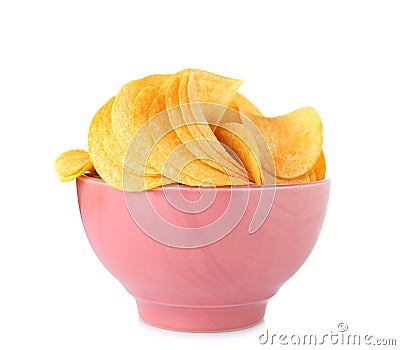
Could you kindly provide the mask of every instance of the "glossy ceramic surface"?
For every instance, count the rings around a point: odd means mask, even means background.
[[[198,228],[204,219],[207,226],[214,211],[221,211],[220,205],[226,202],[226,196],[230,196],[234,208],[246,206],[242,217],[229,233],[212,243],[195,248],[174,247],[158,241],[143,231],[135,221],[127,207],[124,193],[111,187],[100,179],[84,176],[77,179],[78,198],[83,224],[92,248],[106,268],[115,276],[136,299],[140,316],[146,322],[165,328],[190,331],[217,331],[243,328],[256,323],[263,318],[267,302],[290,277],[300,268],[311,252],[316,242],[322,226],[328,202],[330,180],[298,185],[268,186],[256,186],[248,188],[248,199],[245,203],[240,197],[232,198],[232,191],[244,191],[241,187],[231,188],[216,188],[215,193],[215,203],[207,209],[208,215],[203,213],[179,215],[172,215],[176,210],[166,198],[162,190],[156,189],[145,192],[131,194],[135,208],[131,209],[144,218],[148,225],[157,225],[145,203],[150,194],[152,202],[162,216],[166,213],[177,226],[180,220],[194,220]],[[249,226],[257,206],[261,191],[275,191],[273,204],[267,218],[255,233],[249,235]],[[186,195],[190,197],[198,189],[185,187]],[[172,185],[169,191],[183,191],[178,186]]]

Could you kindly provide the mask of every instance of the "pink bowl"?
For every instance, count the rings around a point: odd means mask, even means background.
[[[278,290],[300,267],[308,257],[316,242],[323,223],[329,196],[330,180],[296,185],[260,186],[206,189],[200,189],[203,194],[212,191],[215,196],[213,204],[205,209],[190,213],[176,207],[160,188],[138,193],[131,193],[128,197],[99,179],[82,175],[77,181],[78,198],[83,225],[91,245],[101,262],[125,287],[136,299],[140,317],[146,322],[164,328],[189,331],[216,331],[238,329],[255,324],[263,318],[267,302]],[[254,234],[249,234],[249,228],[259,206],[259,199],[263,193],[273,199],[269,213]],[[195,202],[199,193],[199,188],[171,185],[164,187],[173,195],[181,192],[187,200]],[[202,228],[209,228],[223,213],[228,201],[235,212],[224,219],[223,225],[232,226],[225,233],[221,225],[211,230],[214,234],[210,239],[210,231]],[[177,245],[174,239],[174,226],[179,237],[183,237],[180,228],[185,226],[188,237],[201,237],[191,246],[181,239]],[[167,222],[164,226],[160,224],[160,216]],[[238,211],[242,213],[239,220],[235,219]]]

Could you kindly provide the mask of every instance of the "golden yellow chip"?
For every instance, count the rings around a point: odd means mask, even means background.
[[[141,90],[136,97],[132,108],[132,112],[133,134],[136,134],[139,129],[149,120],[149,116],[150,110],[152,104],[159,94],[158,89],[152,86],[147,86]]]
[[[158,108],[164,112],[150,118],[149,122],[149,126],[151,133],[154,147],[149,157],[149,163],[162,173],[165,176],[174,181],[193,186],[205,185],[206,181],[210,185],[223,186],[243,184],[247,184],[246,179],[242,179],[231,177],[221,168],[221,171],[215,168],[220,167],[217,163],[213,164],[206,164],[200,159],[195,157],[180,140],[175,130],[171,126],[168,115],[168,111],[164,111],[165,98],[162,94],[155,101],[150,109],[151,113],[156,113]],[[211,158],[206,162],[214,162]]]
[[[306,173],[297,177],[289,179],[275,178],[276,183],[279,184],[293,184],[309,182],[317,181],[321,180],[325,178],[325,160],[323,151],[321,151],[321,153],[317,161],[310,170]]]
[[[189,131],[194,139],[198,140],[200,146],[210,159],[217,161],[232,177],[247,178],[245,169],[232,158],[225,149],[218,141],[203,112],[210,108],[205,102],[197,106],[198,108],[190,104],[188,93],[188,86],[192,79],[194,79],[194,74],[187,74],[182,76],[179,88],[179,104],[180,104],[184,122],[188,124]],[[222,105],[218,113],[222,114],[225,109]]]
[[[91,135],[92,137],[96,137],[97,141],[102,143],[102,147],[109,158],[114,160],[116,162],[121,163],[125,156],[126,150],[123,150],[119,143],[116,135],[113,130],[111,114],[110,112],[102,113],[100,118],[96,113],[97,120],[95,120],[96,124],[90,127],[96,127],[96,133]],[[111,110],[110,106],[112,106],[114,101],[115,97],[113,97],[106,103],[107,107],[107,111],[112,111]]]
[[[83,174],[87,171],[93,169],[93,164],[90,158],[89,153],[83,150],[78,149],[74,150],[70,150],[63,153],[56,159],[55,164],[55,169],[58,174],[60,180],[64,182],[71,181],[75,179]]]
[[[258,146],[254,138],[246,128],[244,125],[237,123],[227,123],[216,128],[215,134],[219,140],[236,154],[240,159],[248,173],[249,179],[257,185],[263,184],[259,150]]]
[[[122,167],[124,163],[126,156],[126,150],[122,149],[114,132],[113,131],[112,124],[111,113],[103,113],[101,117],[98,122],[96,134],[91,136],[96,138],[101,144],[107,158],[112,160],[114,164],[118,164],[118,167]],[[132,167],[128,167],[130,172],[134,173],[138,176],[143,176],[143,166],[141,171],[136,169]],[[107,102],[112,105],[113,101]]]
[[[188,84],[188,94],[192,109],[197,106],[196,102],[206,102],[205,108],[203,112],[213,131],[221,122],[221,120],[226,110],[230,104],[239,87],[243,81],[220,76],[209,72],[195,70],[190,74],[190,78]],[[212,104],[217,104],[216,108],[211,108]],[[221,106],[226,106],[226,109],[221,108]],[[193,112],[197,115],[196,108]]]
[[[188,87],[189,95],[190,103],[203,102],[219,104],[225,106],[229,106],[233,98],[243,81],[226,77],[205,71],[199,70],[183,70],[177,74],[183,75],[189,73],[191,77]]]
[[[158,90],[152,86],[147,86],[140,91],[136,97],[132,109],[132,124],[133,122],[132,134],[136,137],[135,141],[135,146],[138,149],[130,149],[130,152],[134,152],[139,154],[139,157],[130,157],[124,160],[127,167],[135,171],[139,171],[139,174],[144,172],[147,175],[160,175],[161,173],[147,162],[146,154],[149,154],[149,150],[151,146],[151,135],[147,132],[148,128],[146,124],[148,122],[150,109],[153,102],[158,95]],[[141,141],[136,136],[141,127]],[[148,145],[139,144],[140,141]]]
[[[171,183],[173,182],[160,176],[149,176],[139,175],[124,167],[121,159],[114,159],[109,156],[104,148],[101,129],[102,119],[111,113],[114,98],[111,98],[104,106],[99,109],[93,118],[90,126],[88,138],[89,150],[95,169],[102,179],[117,189],[129,191],[141,191]]]
[[[173,164],[165,164],[169,155],[168,150],[175,149],[181,144],[172,127],[169,123],[168,116],[166,109],[166,98],[164,94],[159,93],[155,98],[150,106],[149,111],[148,132],[151,149],[149,153],[147,163],[165,176],[178,181],[179,175],[179,169],[175,168]],[[166,136],[166,134],[171,134],[170,136]]]
[[[144,88],[148,86],[153,86],[157,90],[170,75],[150,75],[138,80],[131,81],[123,86],[115,97],[115,100],[113,105],[111,114],[112,118],[113,130],[123,151],[126,151],[130,144],[135,134],[134,123],[134,117],[132,114],[133,104],[138,93]]]
[[[149,121],[147,125],[149,130],[151,151],[146,162],[172,181],[188,184],[194,184],[198,185],[202,182],[189,174],[185,171],[192,171],[181,164],[181,169],[179,164],[192,163],[192,158],[187,153],[172,127],[170,126],[166,109],[166,98],[164,94],[159,94],[154,100],[149,109]],[[171,151],[175,151],[174,158],[181,158],[175,163],[172,158],[169,158]],[[137,135],[138,142],[144,142],[147,140],[142,141],[141,135]],[[190,167],[196,166],[192,164]],[[140,132],[146,131],[145,129]]]
[[[215,152],[213,153],[214,148],[209,145],[208,140],[214,139],[214,147],[218,146],[222,147],[217,141],[205,118],[201,121],[194,118],[190,118],[190,107],[185,109],[185,105],[181,105],[187,101],[180,101],[179,91],[181,91],[181,97],[183,98],[184,89],[189,81],[187,76],[182,76],[182,82],[178,77],[172,80],[167,91],[166,99],[166,103],[169,119],[180,140],[193,155],[209,166],[226,173],[233,177],[238,177],[245,180],[245,174],[235,167],[233,158],[231,163],[221,157]],[[204,136],[203,133],[206,133],[206,127],[209,131],[208,135]],[[186,113],[186,121],[183,115],[182,110]],[[196,174],[190,174],[191,176],[196,178]]]
[[[322,124],[318,113],[311,107],[296,110],[286,115],[272,118],[268,118],[259,116],[247,115],[259,130],[262,134],[271,151],[275,164],[276,177],[288,179],[300,176],[310,170],[317,160],[322,150]],[[263,164],[270,173],[272,168],[271,164]],[[261,153],[264,150],[260,149]]]

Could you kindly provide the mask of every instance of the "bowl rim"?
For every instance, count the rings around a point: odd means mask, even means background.
[[[326,179],[315,181],[302,183],[290,184],[285,184],[253,185],[224,186],[210,187],[201,187],[202,191],[207,190],[229,191],[236,190],[249,190],[288,188],[292,188],[296,189],[300,188],[318,186],[325,184],[327,184],[331,182],[330,178],[324,178]],[[182,184],[176,183],[158,187],[148,190],[143,192],[157,192],[162,191],[166,189],[173,189],[186,190],[197,189],[200,187],[194,186],[190,186]],[[93,176],[89,174],[83,174],[76,179],[76,181],[87,181],[92,183],[96,183],[103,186],[109,187],[122,192],[124,192],[113,187],[101,178]]]

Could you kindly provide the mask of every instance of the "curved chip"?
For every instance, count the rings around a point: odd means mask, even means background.
[[[198,186],[203,185],[205,180],[211,180],[209,182],[216,186],[241,185],[248,184],[246,179],[231,177],[221,168],[222,171],[215,169],[219,166],[216,162],[212,167],[202,160],[207,159],[207,162],[213,162],[213,159],[202,158],[195,157],[180,140],[176,133],[176,130],[171,126],[168,116],[168,111],[165,110],[149,119],[149,126],[152,137],[153,147],[148,162],[152,165],[164,175],[172,180],[191,186]],[[163,95],[155,101],[156,106],[163,110]],[[150,109],[154,112],[154,106]]]
[[[55,169],[58,175],[60,180],[64,182],[72,181],[86,172],[93,169],[93,164],[90,158],[89,153],[84,150],[78,149],[77,149],[64,152],[60,155],[59,155],[55,162]]]
[[[160,175],[156,176],[150,176],[138,175],[128,169],[123,167],[123,162],[119,159],[110,158],[105,149],[103,143],[101,128],[102,119],[111,113],[112,106],[114,101],[114,96],[103,106],[99,109],[93,118],[90,125],[88,137],[89,152],[95,168],[97,172],[103,180],[112,186],[118,189],[128,191],[140,191],[168,184],[174,182],[166,179]]]
[[[149,163],[147,157],[152,141],[147,124],[149,119],[149,114],[152,103],[158,95],[158,90],[152,86],[147,86],[140,91],[136,97],[132,107],[132,134],[135,139],[134,141],[135,145],[134,147],[130,147],[130,151],[138,155],[139,156],[127,157],[124,160],[125,164],[128,168],[132,169],[140,174],[144,172],[145,175],[160,175],[161,173]],[[138,131],[142,128],[140,137],[137,136]]]
[[[198,106],[199,108],[195,108],[196,114],[193,113],[192,105],[190,105],[188,90],[188,85],[194,78],[194,74],[186,74],[181,79],[181,83],[179,87],[179,104],[180,104],[184,122],[188,124],[188,128],[194,139],[199,140],[199,145],[210,158],[215,160],[233,176],[241,178],[246,178],[246,173],[242,166],[226,152],[225,148],[219,143],[203,112],[203,108],[207,108],[205,102]],[[226,108],[226,107],[222,106],[219,108],[222,115]]]
[[[152,86],[158,90],[160,87],[169,76],[170,75],[150,75],[138,80],[134,80],[124,85],[119,91],[115,98],[111,113],[113,130],[123,151],[126,152],[134,135],[134,116],[132,116],[133,105],[136,97],[142,89],[148,86]]]
[[[234,166],[234,161],[232,157],[232,164],[218,155],[217,152],[212,152],[213,148],[208,144],[207,136],[214,140],[214,146],[220,146],[215,137],[206,120],[201,121],[195,117],[191,118],[190,106],[181,104],[187,101],[181,101],[185,98],[184,93],[189,80],[187,76],[182,76],[182,79],[176,78],[172,80],[167,91],[166,100],[167,111],[171,124],[181,141],[192,154],[207,165],[227,174],[232,177],[237,177],[245,179],[245,173]],[[201,130],[206,134],[206,128],[210,129],[206,137]],[[182,116],[185,112],[186,119]]]
[[[197,110],[199,106],[197,103],[207,102],[202,110],[210,126],[213,131],[217,126],[221,124],[221,120],[223,116],[243,81],[222,76],[204,71],[194,70],[190,73],[190,78],[188,84],[188,91],[189,101],[195,115],[199,113]],[[215,108],[213,108],[213,104],[216,104]],[[227,108],[221,108],[221,106],[225,106]]]
[[[317,181],[322,180],[325,178],[325,170],[326,168],[324,154],[322,150],[321,153],[316,162],[313,166],[308,172],[297,177],[288,179],[276,178],[276,183],[279,184],[293,184],[309,182]]]
[[[312,168],[321,153],[323,137],[322,136],[322,125],[321,120],[317,112],[311,107],[296,110],[288,114],[282,116],[271,118],[247,114],[247,116],[259,130],[263,136],[271,151],[275,164],[276,177],[288,179],[300,176]],[[271,164],[263,164],[268,172],[273,171]],[[261,153],[264,150],[260,149]]]
[[[220,141],[235,153],[240,159],[244,165],[245,168],[251,181],[260,186],[263,183],[259,149],[255,139],[245,127],[244,125],[236,123],[227,123],[216,128],[215,133],[219,141]]]

